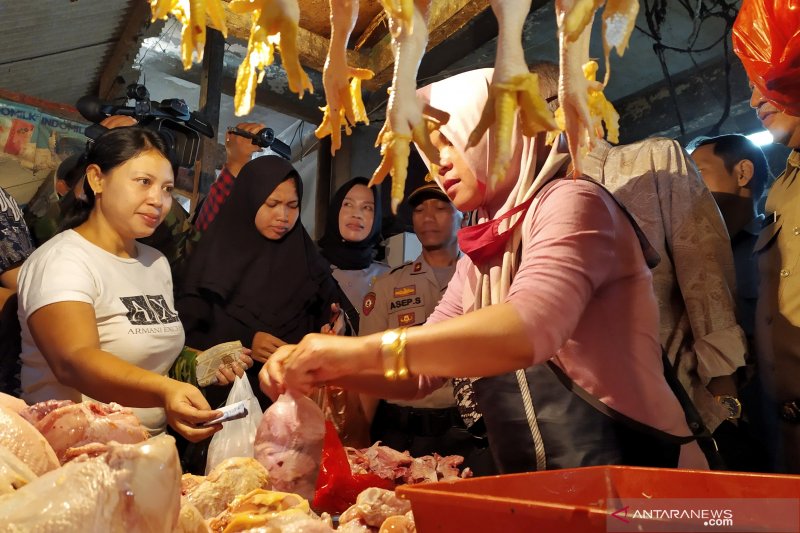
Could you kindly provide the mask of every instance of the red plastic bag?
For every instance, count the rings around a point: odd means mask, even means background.
[[[744,0],[734,25],[732,38],[735,53],[740,58],[751,81],[765,97],[786,113],[800,117],[800,0]]]
[[[339,438],[334,425],[328,419],[325,423],[325,433],[321,464],[314,497],[313,508],[319,512],[327,512],[333,514],[339,514],[355,503],[358,495],[365,489],[371,487],[377,487],[389,490],[394,490],[395,484],[374,474],[353,474],[350,467],[345,450]]]

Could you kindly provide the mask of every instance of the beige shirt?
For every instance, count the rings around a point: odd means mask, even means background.
[[[724,222],[713,198],[686,154],[678,143],[669,139],[653,138],[629,145],[613,147],[601,142],[585,161],[585,173],[603,183],[630,212],[661,257],[661,262],[653,271],[653,282],[660,313],[660,339],[683,384],[711,432],[727,417],[727,410],[718,404],[706,387],[712,378],[729,375],[744,364],[747,347],[744,334],[735,318],[735,272],[730,242]]]
[[[776,400],[780,403],[800,398],[800,151],[794,150],[789,156],[786,171],[776,179],[768,194],[766,205],[767,223],[760,233],[754,249],[759,261],[760,285],[756,316],[756,341],[763,375],[770,390],[774,391]]]
[[[376,279],[372,292],[368,293],[362,302],[360,325],[360,335],[367,335],[398,327],[409,327],[423,324],[439,302],[447,287],[447,283],[440,285],[433,270],[421,255],[413,262],[407,263]],[[422,408],[436,408],[451,407],[455,405],[451,382],[447,381],[445,385],[420,400],[408,401],[391,400],[391,403]]]

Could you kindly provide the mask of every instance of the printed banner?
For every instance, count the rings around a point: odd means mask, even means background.
[[[0,185],[22,205],[28,202],[42,181],[67,157],[73,154],[82,152],[85,146],[86,138],[83,133],[87,125],[45,113],[37,108],[0,99]]]

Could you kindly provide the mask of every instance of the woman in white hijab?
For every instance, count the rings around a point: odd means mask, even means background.
[[[525,137],[516,127],[511,140],[514,151],[505,179],[495,186],[488,179],[495,130],[492,126],[474,148],[466,149],[468,137],[477,124],[486,100],[492,68],[463,73],[418,90],[421,99],[451,115],[450,121],[430,137],[442,160],[438,167],[429,164],[440,185],[460,211],[476,210],[479,222],[458,234],[464,255],[442,301],[423,327],[397,330],[359,338],[337,338],[308,335],[298,345],[281,348],[261,373],[261,387],[273,395],[287,387],[303,390],[327,381],[367,392],[411,396],[422,395],[447,377],[465,378],[457,388],[457,399],[468,426],[483,413],[495,461],[502,473],[606,464],[621,464],[664,467],[677,466],[681,446],[693,440],[679,402],[664,378],[658,335],[658,313],[643,247],[628,216],[603,188],[589,179],[564,179],[569,169],[568,155],[544,144],[544,135]],[[541,86],[543,95],[556,95],[556,86],[543,80]],[[702,461],[681,466],[705,467]]]

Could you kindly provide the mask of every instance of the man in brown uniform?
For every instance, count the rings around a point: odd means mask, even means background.
[[[407,199],[413,210],[412,217],[414,231],[422,246],[422,254],[412,262],[407,263],[376,279],[373,291],[366,295],[361,311],[360,334],[366,335],[392,328],[422,325],[433,311],[444,293],[453,274],[460,254],[456,237],[462,218],[445,193],[434,183],[429,183],[416,189]],[[372,421],[371,435],[373,442],[379,440],[385,445],[401,451],[407,450],[415,457],[434,453],[466,456],[464,466],[469,466],[477,475],[494,473],[486,439],[477,437],[467,430],[455,405],[452,387],[449,383],[423,399],[412,401],[379,401]],[[374,403],[365,398],[365,410],[369,413]]]
[[[785,171],[775,181],[768,194],[765,211],[767,218],[754,248],[759,260],[760,287],[756,315],[756,334],[757,350],[762,361],[762,377],[769,390],[773,391],[779,416],[782,450],[780,456],[788,473],[800,474],[800,150],[800,117],[781,112],[773,103],[766,99],[758,88],[753,85],[750,103],[764,126],[773,134],[774,141],[792,148]]]

